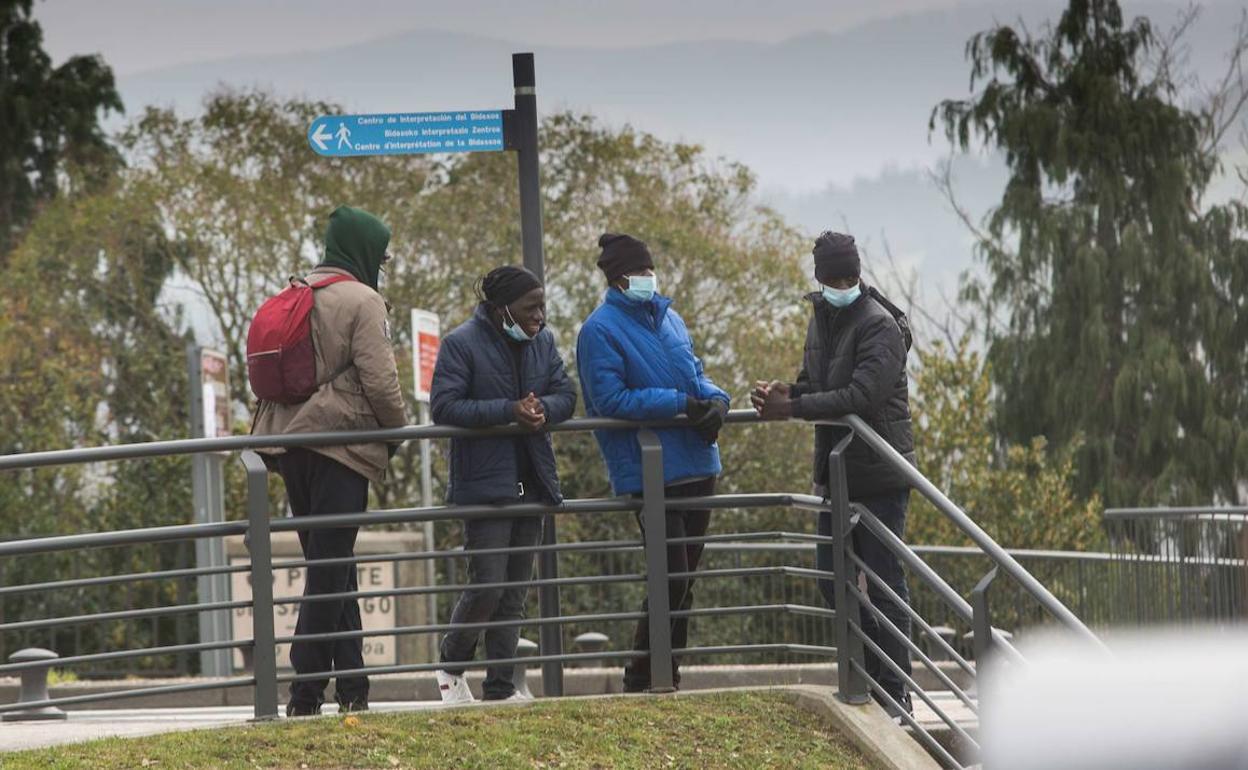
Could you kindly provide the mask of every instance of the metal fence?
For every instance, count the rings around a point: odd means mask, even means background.
[[[1159,623],[1175,624],[1244,622],[1248,617],[1248,508],[1175,508],[1109,509],[1104,514],[1114,563],[1119,569],[1130,570],[1137,578],[1127,589],[1136,593],[1136,616],[1128,620],[1141,625]]]
[[[229,688],[253,688],[256,719],[277,717],[279,684],[353,674],[373,675],[437,670],[439,663],[375,666],[353,671],[280,673],[275,646],[296,639],[275,634],[272,607],[328,599],[326,595],[274,599],[271,580],[274,569],[309,566],[306,561],[273,562],[272,533],[347,526],[360,527],[523,515],[546,515],[548,526],[559,517],[635,512],[646,526],[640,540],[558,543],[548,536],[540,546],[499,551],[538,553],[538,578],[493,586],[538,588],[538,618],[470,624],[477,629],[523,626],[539,629],[539,655],[498,662],[541,663],[544,695],[562,695],[563,664],[591,660],[625,661],[645,655],[628,649],[568,654],[563,651],[563,629],[648,622],[653,690],[673,690],[672,618],[696,619],[695,627],[721,622],[741,634],[733,644],[693,644],[677,652],[682,659],[742,659],[759,655],[836,661],[839,698],[850,703],[865,703],[872,693],[884,704],[898,706],[864,667],[864,648],[881,652],[860,626],[860,612],[869,612],[964,705],[976,714],[979,705],[924,650],[937,649],[973,680],[976,667],[915,609],[907,610],[923,646],[901,632],[870,603],[858,580],[889,588],[852,550],[852,529],[865,526],[908,567],[912,580],[927,586],[959,621],[975,629],[978,659],[990,651],[1009,661],[1022,661],[1006,637],[992,629],[987,596],[992,577],[1003,572],[1059,623],[1097,646],[1099,639],[1056,597],[862,421],[853,415],[838,423],[845,433],[830,455],[830,496],[826,499],[786,492],[664,499],[662,446],[652,428],[686,425],[686,419],[643,423],[598,419],[573,420],[550,428],[551,432],[639,429],[644,489],[640,498],[569,500],[558,506],[531,504],[405,508],[292,519],[271,517],[265,466],[251,448],[518,435],[518,428],[475,430],[430,425],[389,430],[177,441],[1,456],[0,471],[217,451],[239,452],[247,473],[247,520],[39,538],[0,543],[0,555],[8,565],[20,556],[88,553],[92,549],[176,544],[246,534],[250,565],[170,570],[161,573],[104,575],[6,587],[9,596],[37,590],[71,593],[105,586],[156,584],[214,574],[248,571],[253,592],[252,600],[187,603],[159,595],[153,606],[77,615],[71,598],[63,604],[65,616],[3,619],[0,632],[63,632],[81,625],[116,623],[142,625],[206,611],[252,609],[253,639],[149,646],[136,634],[117,650],[60,658],[55,665],[69,668],[188,654],[213,649],[242,649],[251,663],[252,672],[236,677],[0,705],[0,713],[170,693]],[[867,510],[850,504],[846,495],[844,451],[855,434],[867,442],[973,541],[993,564],[967,599]],[[667,511],[687,509],[751,509],[779,507],[830,517],[832,536],[780,532],[736,533],[669,541],[664,535]],[[714,543],[729,539],[831,546],[835,558],[832,572],[798,564],[762,565],[745,560],[714,563],[692,574],[668,574],[666,548],[671,543]],[[737,605],[720,593],[721,603],[681,610],[668,607],[668,580],[696,578],[702,586],[714,581],[763,581],[769,591]],[[910,715],[902,718],[942,763],[957,768],[979,749],[975,739],[921,686],[884,656],[884,665],[894,670],[971,754],[959,760]],[[606,610],[590,596],[573,615],[561,612],[561,601],[578,591],[626,590],[648,599],[648,610]],[[300,636],[304,641],[443,633],[451,624],[437,621],[415,626]],[[629,552],[616,570],[559,575],[576,553]],[[408,595],[455,594],[467,586],[454,583],[336,594],[332,598],[364,600]],[[784,618],[785,641],[756,643],[750,629],[763,618]],[[830,610],[813,590],[818,581],[832,581],[837,611]],[[389,557],[411,560],[463,558],[464,552],[426,552]],[[49,666],[47,660],[0,665],[0,676]],[[756,422],[753,412],[733,412],[728,423]],[[375,554],[317,564],[377,562]],[[800,548],[779,551],[800,557]]]

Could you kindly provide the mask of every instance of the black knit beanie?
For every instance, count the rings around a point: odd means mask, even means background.
[[[861,271],[860,259],[853,236],[829,231],[825,231],[817,237],[813,250],[816,278],[823,284],[839,278],[859,278]]]
[[[650,251],[644,242],[626,234],[604,233],[597,242],[603,250],[596,264],[604,273],[608,281],[614,283],[618,278],[627,273],[648,268],[653,269],[654,264]]]
[[[509,305],[531,291],[542,286],[537,276],[526,268],[513,265],[505,265],[492,270],[482,279],[480,287],[484,300],[497,307]]]

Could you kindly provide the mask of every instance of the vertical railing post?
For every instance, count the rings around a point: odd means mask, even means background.
[[[246,542],[250,557],[250,576],[252,593],[254,704],[254,718],[259,721],[278,718],[276,649],[273,610],[272,550],[271,545],[267,481],[267,468],[258,454],[248,451],[242,453],[241,458],[247,473],[247,511],[249,524]]]
[[[542,662],[542,684],[544,697],[559,697],[563,695],[563,662],[559,660]],[[539,634],[539,647],[541,656],[563,655],[562,625],[551,623],[540,626]],[[558,618],[561,614],[559,585],[544,585],[539,588],[539,613],[542,618]],[[541,580],[550,580],[558,577],[558,554],[554,551],[541,551],[538,558],[538,573]],[[553,545],[558,542],[554,514],[547,514],[544,518],[542,540],[542,545]]]
[[[992,644],[992,618],[987,593],[990,586],[998,574],[998,567],[994,566],[976,585],[971,591],[971,602],[973,613],[973,652],[975,657],[977,678],[979,673],[980,665],[987,655],[991,652]]]
[[[828,477],[828,492],[832,513],[834,591],[837,635],[837,651],[838,699],[848,704],[863,704],[869,701],[869,686],[863,674],[854,664],[864,666],[864,649],[861,639],[850,629],[850,622],[860,622],[860,610],[856,595],[848,589],[849,581],[856,580],[856,571],[850,568],[849,554],[852,548],[852,529],[855,523],[851,513],[848,497],[843,452],[852,437],[851,433],[833,449],[829,456]]]
[[[662,447],[658,437],[651,429],[641,429],[638,435],[641,452],[643,483],[643,504],[641,518],[643,523],[650,650],[651,692],[670,692],[674,690],[673,659],[669,597],[666,532],[666,514]]]
[[[986,666],[994,647],[992,616],[988,596],[988,590],[998,574],[998,567],[994,566],[976,585],[971,591],[973,646],[975,669],[975,683],[974,688],[979,705],[980,731],[984,729],[985,714],[987,710],[984,706],[984,675]]]

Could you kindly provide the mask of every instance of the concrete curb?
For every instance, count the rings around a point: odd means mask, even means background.
[[[835,686],[836,664],[709,665],[682,666],[682,691],[695,691],[804,685]],[[80,710],[244,706],[253,704],[253,690],[250,686],[222,690],[209,690],[169,695],[155,695],[66,706],[67,711]],[[435,678],[432,673],[371,676],[370,701],[377,703],[419,700],[435,701],[439,699]],[[607,695],[622,693],[622,668],[567,668],[564,675],[566,696]],[[184,679],[85,681],[54,685],[49,688],[52,697],[66,697],[208,680],[188,677]],[[0,703],[14,703],[18,697],[18,681],[0,678]],[[914,676],[925,689],[943,689],[943,685],[924,668],[917,668]],[[938,664],[959,686],[968,687],[966,674],[952,662]],[[543,696],[540,672],[530,669],[527,681],[534,695]],[[471,669],[467,675],[470,686],[478,697],[484,672]],[[286,692],[282,686],[278,698],[284,703]],[[332,699],[332,684],[326,697]]]
[[[834,688],[801,685],[776,689],[790,696],[795,704],[826,719],[834,725],[848,738],[876,765],[887,770],[942,770],[938,762],[904,729],[892,721],[881,707],[873,701],[861,706],[850,705],[837,700]]]

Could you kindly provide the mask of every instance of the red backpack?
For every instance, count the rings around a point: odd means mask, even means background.
[[[311,285],[302,279],[291,278],[289,286],[263,303],[252,320],[247,339],[247,360],[249,381],[254,394],[261,400],[292,405],[306,400],[317,390],[315,351],[311,331],[310,317],[314,304],[314,290],[339,282],[356,280],[347,275],[335,275]]]

